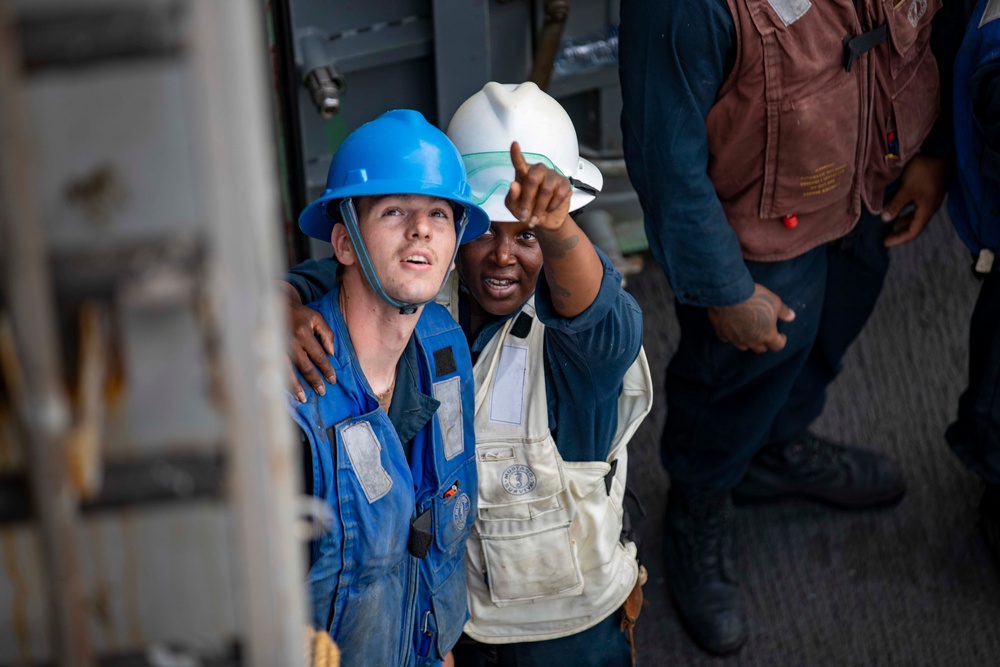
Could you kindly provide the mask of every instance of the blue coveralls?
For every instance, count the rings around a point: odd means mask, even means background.
[[[475,518],[477,495],[473,423],[474,387],[468,350],[463,333],[444,308],[432,303],[425,306],[401,363],[408,364],[420,392],[437,412],[411,439],[408,453],[387,414],[381,409],[361,370],[338,306],[339,287],[311,306],[323,316],[335,333],[335,354],[329,359],[338,377],[321,398],[305,383],[307,402],[288,401],[294,417],[308,440],[312,463],[312,494],[326,500],[335,515],[331,530],[311,544],[310,585],[315,626],[327,629],[341,648],[344,667],[377,665],[406,667],[437,664],[455,644],[467,619],[465,543]]]

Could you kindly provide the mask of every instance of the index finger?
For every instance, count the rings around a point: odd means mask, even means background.
[[[514,141],[511,145],[510,151],[511,161],[514,167],[516,176],[523,176],[527,174],[528,170],[528,166],[522,152],[518,142]]]

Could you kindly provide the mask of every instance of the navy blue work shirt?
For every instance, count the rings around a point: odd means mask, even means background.
[[[419,388],[419,374],[415,336],[411,336],[397,365],[397,374],[391,403],[387,415],[404,447],[408,460],[410,459],[414,436],[422,429],[433,416],[440,404],[438,400],[421,392]]]

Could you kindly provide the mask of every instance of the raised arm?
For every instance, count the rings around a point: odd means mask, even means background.
[[[505,203],[514,216],[535,230],[544,259],[543,271],[551,292],[553,305],[560,316],[570,318],[580,314],[593,303],[600,289],[603,273],[601,261],[589,239],[568,214],[572,186],[566,177],[542,164],[526,164],[518,142],[511,144],[511,157],[515,170],[515,179],[511,184]]]

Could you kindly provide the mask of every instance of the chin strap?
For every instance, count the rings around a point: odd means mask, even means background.
[[[375,270],[361,234],[357,214],[351,197],[341,200],[339,207],[341,218],[346,227],[362,272],[371,289],[381,300],[398,309],[400,314],[405,315],[415,314],[419,307],[434,299],[433,298],[419,303],[410,303],[398,300],[388,294],[381,282]],[[467,210],[463,207],[462,218],[457,229],[455,249],[448,266],[454,265],[458,250],[468,222]],[[451,272],[450,267],[436,293],[447,283]]]

